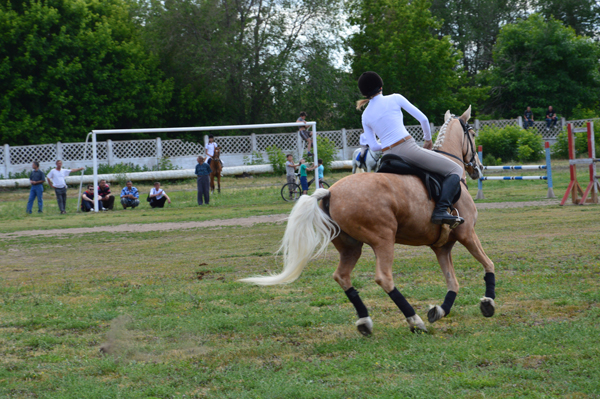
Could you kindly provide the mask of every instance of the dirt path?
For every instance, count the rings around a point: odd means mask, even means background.
[[[130,232],[135,233],[142,232],[190,229],[210,227],[231,226],[241,226],[245,227],[260,223],[270,223],[283,222],[287,218],[288,214],[278,214],[274,215],[259,216],[244,218],[230,219],[217,219],[199,222],[179,222],[173,223],[169,222],[161,223],[139,224],[127,224],[86,228],[51,229],[49,230],[30,230],[7,233],[0,234],[0,239],[7,238],[15,238],[25,236],[47,235],[51,236],[69,234],[73,234],[77,235],[89,233],[108,232]],[[560,202],[557,200],[549,201],[508,202],[500,203],[485,203],[477,204],[477,208],[481,210],[488,209],[520,208],[531,206],[539,206],[556,205]]]

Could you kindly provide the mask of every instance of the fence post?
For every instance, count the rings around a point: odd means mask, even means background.
[[[475,199],[485,199],[482,189],[482,182],[481,177],[483,177],[484,176],[480,176],[480,178],[478,180],[478,191]],[[482,155],[482,147],[480,144],[478,147],[478,156],[481,163],[482,163],[483,156]],[[483,174],[483,169],[481,171]]]
[[[10,148],[8,144],[4,144],[4,154],[3,161],[5,169],[4,173],[5,172],[4,176],[7,180],[8,179],[10,174],[10,166],[11,162],[10,157]]]
[[[563,129],[566,125],[566,119],[563,117],[561,117],[561,124],[560,128],[562,131],[562,127]]]
[[[521,116],[518,116],[517,120],[519,127],[523,128],[523,120]]]
[[[435,133],[435,128],[434,123],[430,122],[430,132],[433,140],[434,131]]]
[[[205,153],[205,149],[208,144],[209,140],[208,135],[204,135],[204,145],[200,152],[200,156],[201,154],[204,158],[206,156]]]
[[[479,132],[480,126],[480,122],[477,118],[475,121],[475,131],[478,132]]]
[[[56,160],[63,160],[63,164],[64,162],[63,157],[62,144],[60,141],[56,143]]]
[[[257,150],[256,133],[251,133],[251,151],[253,155]]]
[[[107,158],[107,162],[109,166],[112,166],[113,164],[113,144],[112,140],[108,139],[106,142]]]
[[[298,160],[302,158],[303,154],[303,145],[302,140],[299,134],[296,134],[297,142],[297,148],[298,156]]]
[[[553,189],[552,172],[551,167],[550,146],[549,142],[547,141],[546,140],[545,145],[546,165],[547,175],[547,179],[548,189],[547,198],[556,198]]]
[[[345,128],[343,128],[341,129],[342,141],[342,152],[343,158],[345,161],[348,157],[348,150],[347,137],[347,133]]]
[[[162,142],[160,137],[157,137],[156,140],[156,151],[157,165],[157,169],[160,170],[160,161],[162,158],[163,157],[162,152]]]

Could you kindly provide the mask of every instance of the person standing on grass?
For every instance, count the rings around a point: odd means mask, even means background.
[[[197,159],[198,164],[196,165],[195,172],[197,176],[197,199],[198,205],[203,205],[203,197],[204,199],[204,203],[209,204],[209,176],[212,170],[211,169],[209,163],[204,162],[204,158],[200,155]]]
[[[172,202],[166,193],[160,186],[160,182],[155,182],[153,187],[150,192],[149,196],[150,200],[149,203],[152,208],[164,208],[165,201],[168,201],[169,205]]]
[[[38,213],[43,213],[43,184],[45,180],[45,174],[39,168],[39,162],[35,161],[32,164],[33,171],[31,172],[29,177],[31,186],[29,198],[26,210],[27,214],[31,214],[32,212],[33,203],[36,197],[38,202]]]
[[[287,183],[295,183],[295,169],[301,164],[294,164],[293,158],[293,154],[288,154],[286,158],[287,158],[286,164],[286,175]],[[290,190],[289,194],[291,200],[293,193],[294,192]],[[291,190],[292,186],[290,186]]]
[[[132,209],[140,205],[139,196],[139,192],[137,188],[133,187],[132,181],[130,180],[126,182],[126,187],[123,188],[121,194],[121,198],[120,200],[124,210],[128,207],[131,207]]]
[[[322,186],[322,182],[324,178],[324,168],[323,161],[322,159],[318,159],[318,169],[317,167],[318,173],[318,186],[319,188],[323,188]]]
[[[316,165],[310,168],[308,168],[305,160],[301,158],[300,165],[300,181],[303,193],[301,194],[306,195],[308,191],[308,186],[307,173],[308,171],[312,171],[318,167]]]
[[[60,160],[56,160],[56,168],[51,171],[47,176],[47,180],[50,187],[54,188],[56,195],[59,208],[61,214],[66,214],[66,209],[67,187],[65,180],[65,177],[69,176],[69,174],[73,172],[77,172],[82,170],[85,168],[67,169],[62,169],[63,162]]]

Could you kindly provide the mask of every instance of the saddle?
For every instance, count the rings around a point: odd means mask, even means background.
[[[407,163],[399,156],[392,154],[386,154],[381,159],[376,173],[388,173],[402,175],[414,175],[419,177],[422,181],[427,191],[429,199],[435,202],[439,200],[441,192],[441,188],[444,178],[443,176],[420,169]],[[454,204],[460,199],[461,191],[463,190],[459,190],[452,202]]]

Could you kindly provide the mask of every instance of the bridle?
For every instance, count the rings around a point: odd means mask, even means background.
[[[462,159],[454,155],[444,151],[438,150],[432,150],[454,158],[458,160],[463,163],[465,167],[470,167],[480,169],[475,160],[476,153],[474,149],[474,142],[469,133],[472,129],[474,135],[475,134],[474,129],[468,122],[464,122],[462,119],[452,116],[452,118],[459,120],[464,131],[463,140],[461,148],[464,148],[465,138],[466,136],[468,144],[467,148],[471,148],[471,156],[470,161],[466,162]]]

